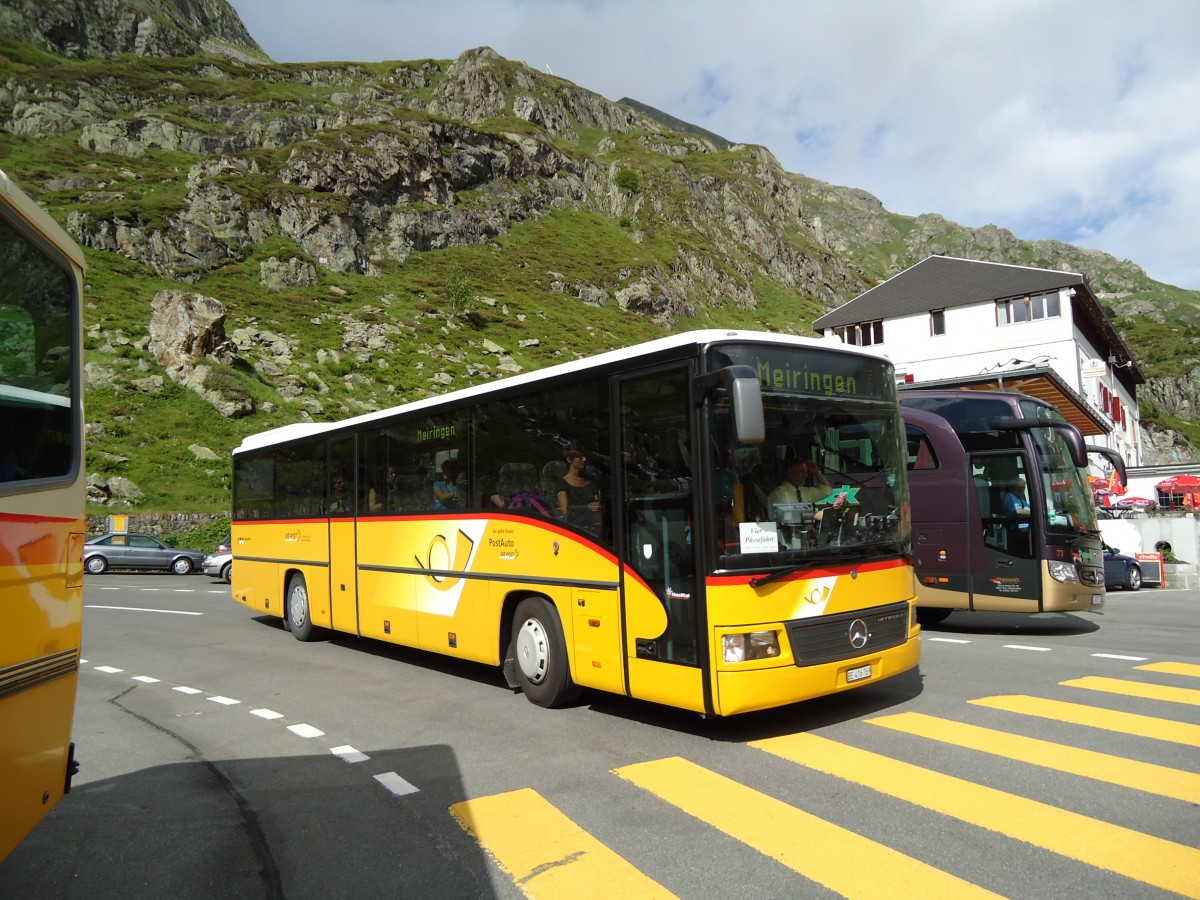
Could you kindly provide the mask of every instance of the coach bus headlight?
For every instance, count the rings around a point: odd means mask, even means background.
[[[1055,561],[1053,560],[1048,562],[1049,572],[1054,579],[1060,582],[1073,582],[1077,583],[1079,580],[1077,572],[1073,564],[1065,561]]]
[[[739,662],[777,657],[780,655],[780,650],[777,631],[762,631],[758,632],[723,635],[723,657],[725,662]]]

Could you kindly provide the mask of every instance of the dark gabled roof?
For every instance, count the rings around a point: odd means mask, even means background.
[[[1051,291],[1066,287],[1087,287],[1083,274],[943,256],[931,256],[814,321],[813,328],[819,332],[827,328],[910,315]]]

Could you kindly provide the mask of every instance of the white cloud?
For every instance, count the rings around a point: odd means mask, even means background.
[[[936,212],[965,225],[998,224],[1025,238],[1057,238],[1134,260],[1157,279],[1200,290],[1200,182],[1195,149],[1200,143],[1200,61],[1193,44],[1200,31],[1200,4],[1144,0],[1135,5],[1116,0],[908,0],[744,0],[739,5],[717,0],[454,0],[433,4],[376,0],[232,0],[252,35],[278,61],[450,58],[481,44],[616,100],[627,95],[735,140],[764,144],[792,171],[869,191],[898,213]]]

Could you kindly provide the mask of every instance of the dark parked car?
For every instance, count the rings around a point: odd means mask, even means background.
[[[1128,590],[1135,591],[1140,589],[1142,582],[1141,568],[1136,559],[1122,553],[1117,549],[1104,544],[1103,548],[1104,558],[1106,589],[1118,586]]]
[[[88,573],[98,575],[109,569],[130,569],[170,571],[180,575],[185,575],[200,569],[205,557],[203,552],[187,549],[170,547],[149,535],[109,533],[86,540],[84,552],[84,565]]]

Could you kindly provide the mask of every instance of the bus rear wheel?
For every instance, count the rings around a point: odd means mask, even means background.
[[[513,638],[516,676],[522,691],[531,702],[542,707],[553,708],[568,704],[579,696],[579,688],[571,678],[561,623],[553,606],[542,598],[532,597],[521,601],[516,608],[513,621]]]
[[[285,623],[296,639],[302,641],[312,641],[316,635],[316,629],[312,624],[308,592],[304,576],[298,573],[292,575],[288,583],[286,598]]]

